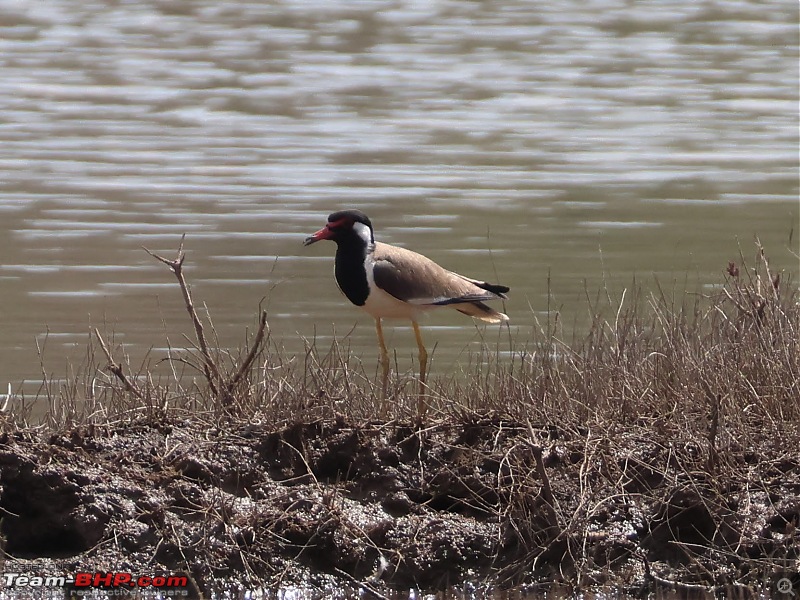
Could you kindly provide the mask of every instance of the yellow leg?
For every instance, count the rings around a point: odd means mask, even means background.
[[[388,378],[390,363],[388,353],[385,342],[380,318],[376,318],[375,322],[376,326],[376,332],[379,345],[380,354],[380,358],[379,358],[382,370],[382,382],[381,405],[381,412],[384,413],[384,408],[383,403],[386,397],[388,384]]]
[[[422,419],[427,411],[427,407],[424,394],[426,386],[425,385],[427,369],[427,365],[428,355],[424,345],[418,323],[416,321],[412,321],[414,331],[419,351],[419,360],[420,370],[419,385],[418,408],[418,418]]]

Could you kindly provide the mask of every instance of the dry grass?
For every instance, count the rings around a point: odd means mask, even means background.
[[[784,488],[779,478],[800,465],[800,299],[795,285],[784,274],[774,273],[758,243],[754,260],[730,262],[718,285],[705,295],[630,289],[615,297],[605,289],[586,299],[592,322],[586,332],[568,342],[558,315],[550,315],[535,339],[506,353],[486,346],[463,374],[431,378],[428,430],[475,422],[478,414],[516,427],[512,445],[494,448],[502,457],[497,474],[498,500],[486,505],[507,528],[503,551],[517,558],[498,569],[499,578],[517,584],[537,570],[560,571],[562,579],[599,583],[621,558],[638,564],[646,580],[684,592],[740,592],[737,582],[765,581],[773,574],[796,569],[797,553],[789,551],[799,515],[789,510],[775,527],[784,529],[763,552],[753,553],[763,533],[747,530],[740,518],[755,501],[778,506],[778,498],[800,494]],[[259,423],[276,431],[294,424],[336,419],[365,424],[376,421],[380,390],[369,358],[362,363],[341,340],[323,348],[308,339],[304,355],[288,357],[271,337],[263,313],[238,352],[226,352],[205,339],[212,322],[200,323],[179,271],[177,274],[197,336],[194,349],[169,351],[169,376],[155,379],[151,361],[133,368],[112,336],[98,332],[89,339],[85,367],[70,376],[67,384],[44,383],[41,392],[49,407],[42,426],[58,432],[77,425],[106,427],[127,422],[191,418],[208,424]],[[620,538],[621,556],[597,556],[605,546],[597,527],[622,514],[633,523],[638,518],[634,506],[653,508],[647,543],[662,550],[679,578],[661,575],[652,554]],[[414,420],[417,397],[413,377],[404,374],[392,381],[392,415],[397,424]],[[5,426],[30,427],[28,408],[16,402],[5,415]],[[175,273],[183,258],[163,260]],[[686,531],[685,521],[705,524]]]
[[[433,420],[450,419],[466,412],[496,411],[522,421],[553,422],[560,426],[621,427],[665,422],[691,437],[702,437],[713,446],[723,437],[756,422],[763,431],[779,432],[800,422],[800,311],[796,285],[771,269],[760,245],[753,262],[730,263],[720,284],[707,294],[667,293],[657,285],[657,292],[647,294],[640,288],[625,290],[616,299],[605,288],[586,300],[591,319],[586,333],[564,332],[558,313],[548,317],[534,340],[508,348],[485,346],[461,373],[433,377],[428,386]],[[198,337],[189,349],[170,349],[166,359],[147,359],[135,368],[111,335],[96,330],[87,343],[86,363],[61,382],[45,372],[39,397],[48,403],[44,424],[53,429],[91,423],[100,424],[142,418],[201,415],[208,419],[239,418],[277,424],[343,415],[353,419],[374,419],[380,407],[371,356],[362,360],[351,353],[346,337],[321,348],[315,339],[305,340],[305,354],[288,357],[270,335],[265,311],[238,351],[226,351],[210,342],[190,299],[186,304]],[[391,384],[392,417],[402,421],[414,415],[416,397],[412,375],[400,373]],[[13,403],[9,411],[21,426],[30,426],[30,404]],[[167,377],[152,375],[163,362],[169,366]],[[184,295],[189,290],[179,275]],[[205,330],[215,331],[209,318]],[[172,267],[178,263],[161,259]]]

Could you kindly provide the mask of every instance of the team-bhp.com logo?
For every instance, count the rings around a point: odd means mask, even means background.
[[[59,576],[41,576],[16,573],[2,573],[2,579],[6,588],[26,588],[69,587],[77,591],[84,590],[108,589],[123,590],[151,590],[158,591],[161,596],[168,596],[175,597],[188,595],[188,578],[184,575],[170,575],[136,576],[128,572],[113,572],[107,573],[93,572],[78,572],[73,575]]]

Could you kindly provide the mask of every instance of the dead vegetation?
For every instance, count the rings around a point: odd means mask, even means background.
[[[42,394],[51,406],[42,426],[27,422],[29,406],[17,398],[1,417],[4,431],[0,440],[0,502],[6,561],[34,565],[61,555],[94,571],[121,559],[152,570],[144,558],[152,549],[159,569],[186,572],[206,594],[223,580],[270,588],[300,582],[320,587],[338,582],[380,597],[410,587],[433,590],[480,580],[496,586],[559,586],[567,593],[605,589],[641,594],[754,597],[787,576],[798,588],[800,497],[800,304],[796,288],[784,274],[773,273],[758,243],[754,260],[730,262],[719,285],[702,294],[635,289],[586,297],[591,322],[584,336],[567,341],[558,313],[550,310],[535,339],[505,355],[487,347],[466,372],[429,380],[429,419],[415,423],[417,397],[413,378],[404,375],[392,382],[392,421],[376,422],[382,392],[341,341],[323,350],[310,340],[303,356],[287,358],[271,340],[264,311],[240,353],[230,354],[211,343],[182,273],[183,252],[174,261],[158,257],[177,277],[195,332],[194,349],[167,356],[171,377],[156,380],[148,363],[134,371],[112,337],[96,331],[87,353],[87,367],[61,387],[45,383]],[[36,532],[58,524],[63,534],[58,549]]]

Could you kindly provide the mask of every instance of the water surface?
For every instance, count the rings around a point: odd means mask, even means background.
[[[421,251],[454,271],[511,285],[505,309],[512,318],[512,335],[527,340],[548,306],[559,306],[566,324],[581,319],[583,290],[606,283],[617,297],[633,280],[717,284],[728,261],[754,254],[753,235],[761,236],[776,269],[798,270],[798,7],[796,2],[551,2],[544,5],[520,1],[213,2],[204,0],[132,3],[55,1],[44,3],[4,3],[0,16],[0,257],[0,379],[31,395],[43,376],[36,345],[45,346],[44,371],[58,377],[83,360],[89,327],[99,326],[138,364],[147,354],[158,359],[166,345],[183,346],[192,330],[172,275],[140,248],[172,255],[186,233],[186,273],[198,303],[211,311],[221,346],[236,346],[254,324],[261,299],[268,306],[272,340],[294,354],[311,338],[328,345],[332,334],[345,335],[368,369],[373,368],[375,342],[370,318],[347,304],[332,281],[332,244],[302,248],[303,237],[322,226],[329,211],[358,207],[373,217],[379,239]],[[457,312],[429,318],[426,336],[435,349],[433,372],[451,372],[485,335],[494,344],[499,330],[478,328]],[[387,332],[402,369],[409,367],[416,348],[407,323]]]

